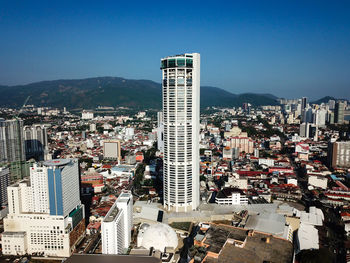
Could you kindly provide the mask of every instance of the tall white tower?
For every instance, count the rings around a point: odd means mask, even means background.
[[[199,204],[199,128],[200,106],[200,54],[195,53],[171,56],[161,59],[163,98],[164,143],[164,205],[168,210],[172,210],[177,212],[195,210]]]

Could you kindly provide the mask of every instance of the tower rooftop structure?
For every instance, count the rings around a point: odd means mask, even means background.
[[[46,166],[63,166],[68,164],[72,162],[71,161],[70,159],[56,159],[52,160],[49,160],[44,162],[43,165]]]

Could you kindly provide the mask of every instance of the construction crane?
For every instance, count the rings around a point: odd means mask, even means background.
[[[16,116],[15,115],[15,119],[19,120],[18,119],[18,118],[23,109],[26,105],[30,98],[30,96],[28,96],[24,102],[22,106],[19,110]]]

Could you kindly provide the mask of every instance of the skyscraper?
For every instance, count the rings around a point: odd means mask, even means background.
[[[7,194],[7,188],[9,185],[9,180],[10,182],[9,175],[10,172],[8,167],[4,166],[5,167],[0,167],[0,210],[1,208],[1,207],[7,205],[7,199],[8,201]]]
[[[343,124],[344,122],[344,113],[345,107],[344,102],[342,102],[338,101],[335,105],[334,116],[334,122],[337,124]]]
[[[186,54],[171,56],[161,59],[163,98],[164,145],[164,204],[165,208],[178,212],[182,211],[195,210],[199,204],[199,126],[200,104],[200,54],[195,53]]]
[[[25,147],[26,157],[27,159],[34,158],[37,160],[43,160],[44,158],[44,151],[48,144],[47,133],[47,128],[43,125],[38,124],[36,125],[28,126],[24,126],[24,133]]]
[[[27,173],[26,169],[27,169],[25,161],[25,151],[23,133],[23,121],[18,119],[8,120],[0,119],[0,163],[10,163],[10,177],[13,179],[22,179]]]
[[[307,98],[306,97],[302,97],[301,102],[301,109],[304,110],[306,108],[307,104]]]
[[[12,120],[8,120],[0,119],[0,163],[8,163],[21,161],[25,161],[25,155],[23,135],[23,121],[14,119]]]

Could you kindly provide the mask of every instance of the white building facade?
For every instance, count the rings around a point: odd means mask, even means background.
[[[94,118],[94,113],[92,112],[87,111],[83,111],[82,114],[82,119],[85,120],[90,120]]]
[[[164,153],[164,127],[163,118],[163,114],[162,112],[158,112],[157,115],[157,146],[158,150],[162,153]]]
[[[122,192],[108,212],[102,222],[101,228],[102,250],[102,254],[125,254],[130,244],[131,240],[131,232],[133,224],[133,197],[131,192]]]
[[[237,192],[233,192],[229,195],[225,196],[217,196],[215,199],[215,203],[219,204],[220,205],[243,205],[248,204],[248,199],[246,195],[242,194],[238,191]]]
[[[166,57],[161,60],[162,77],[164,136],[164,205],[166,209],[178,212],[194,210],[199,206],[199,123],[200,108],[200,54],[196,53],[186,54]]]
[[[62,257],[69,257],[83,236],[85,231],[84,208],[79,199],[79,179],[78,160],[72,159],[61,159],[46,162],[41,165],[34,165],[31,169],[31,182],[26,181],[7,187],[8,195],[9,213],[4,220],[4,230],[2,237],[3,255],[9,255],[40,254],[47,256]]]
[[[328,182],[328,178],[324,176],[314,175],[309,175],[308,178],[308,184],[318,188],[327,189]]]
[[[105,159],[120,160],[121,158],[121,144],[119,140],[104,140],[103,143],[103,156]]]

